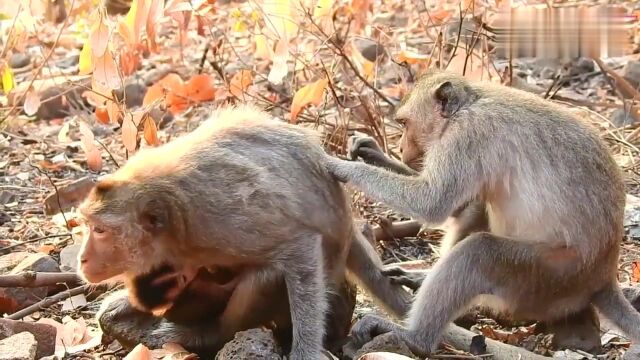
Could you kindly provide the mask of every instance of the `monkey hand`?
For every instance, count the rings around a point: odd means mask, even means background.
[[[377,336],[386,333],[391,332],[400,327],[390,321],[378,316],[368,314],[356,323],[351,330],[351,341],[357,350]]]
[[[362,159],[365,163],[374,164],[378,162],[380,158],[385,156],[382,150],[373,137],[363,136],[352,136],[348,138],[347,147],[347,158],[350,160],[357,160],[358,157]]]
[[[393,283],[407,287],[416,292],[421,286],[428,273],[427,271],[409,271],[402,268],[398,266],[391,266],[382,270],[382,274],[388,277]]]

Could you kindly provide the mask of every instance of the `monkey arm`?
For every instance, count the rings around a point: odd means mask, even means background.
[[[369,196],[405,214],[430,223],[441,223],[472,196],[469,190],[464,191],[465,187],[470,189],[472,184],[464,184],[471,179],[471,174],[459,166],[453,169],[454,174],[447,175],[439,174],[440,178],[423,173],[420,177],[412,177],[395,173],[363,163],[342,160],[332,157],[328,162],[329,171],[340,180],[352,184]]]
[[[350,159],[353,160],[360,158],[366,163],[378,167],[385,168],[393,172],[404,175],[413,176],[418,176],[419,172],[411,168],[405,164],[399,161],[386,156],[375,140],[373,138],[364,136],[351,136],[348,141],[348,154]]]

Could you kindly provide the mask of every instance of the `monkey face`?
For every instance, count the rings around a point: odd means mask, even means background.
[[[169,220],[169,213],[171,206],[163,203],[163,192],[154,192],[152,196],[145,197],[141,195],[151,193],[146,189],[138,189],[140,185],[134,182],[118,182],[111,179],[104,179],[99,181],[79,208],[87,224],[87,231],[78,257],[80,274],[90,283],[96,283],[111,279],[119,275],[131,276],[148,272],[158,264],[165,263],[170,253],[163,245],[172,243],[169,239],[175,239]]]

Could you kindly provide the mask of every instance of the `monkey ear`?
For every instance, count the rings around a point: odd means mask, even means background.
[[[445,81],[438,86],[434,94],[434,98],[439,105],[439,111],[443,117],[449,117],[453,115],[461,106],[463,101],[464,94],[463,90],[456,89],[453,84],[449,81]]]
[[[152,234],[156,235],[164,231],[168,227],[170,219],[166,204],[161,201],[153,199],[145,203],[139,217],[139,221],[144,230]]]

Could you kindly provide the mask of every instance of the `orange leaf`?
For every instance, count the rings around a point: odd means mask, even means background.
[[[106,101],[106,109],[109,119],[114,123],[115,123],[119,120],[120,116],[120,109],[119,104],[111,100]]]
[[[107,51],[109,38],[109,29],[106,23],[105,24],[101,11],[99,14],[98,21],[93,25],[90,37],[91,48],[93,56],[97,58],[102,57],[105,53]]]
[[[241,70],[233,76],[230,81],[229,88],[230,93],[240,99],[249,86],[253,84],[253,76],[251,70]]]
[[[150,104],[159,99],[163,99],[165,96],[165,90],[161,84],[157,83],[148,88],[148,89],[143,99],[143,106],[146,106]]]
[[[304,86],[297,91],[293,98],[291,108],[291,122],[295,123],[298,115],[305,106],[312,104],[316,106],[320,105],[323,99],[324,90],[328,84],[328,79],[324,78],[312,83]]]
[[[157,128],[154,120],[149,116],[146,119],[144,127],[144,136],[145,140],[149,145],[154,146],[160,145],[160,142],[157,135]]]
[[[149,12],[146,24],[147,37],[149,41],[149,47],[152,52],[158,52],[158,49],[156,41],[156,32],[155,27],[157,22],[161,17],[164,11],[165,0],[151,0],[149,7]]]
[[[122,128],[121,127],[122,135],[122,140],[124,145],[127,150],[131,153],[135,152],[137,145],[137,132],[138,134],[137,126],[134,121],[134,115],[130,113],[126,113],[123,119]]]
[[[127,39],[131,45],[136,44],[139,40],[141,35],[142,29],[146,24],[149,12],[149,1],[145,0],[132,0],[130,8],[125,18],[125,24],[131,34],[131,38]]]
[[[23,108],[26,114],[29,116],[36,114],[41,104],[41,101],[39,95],[36,91],[32,89],[27,94],[25,99]]]
[[[407,50],[403,50],[397,55],[397,59],[396,60],[400,63],[405,62],[408,64],[415,64],[421,62],[428,61],[430,57],[429,55],[420,54],[412,52]]]
[[[215,99],[215,94],[216,90],[213,84],[214,80],[212,76],[205,74],[199,74],[194,76],[187,82],[186,87],[186,95],[188,99],[198,102],[213,100]]]
[[[636,282],[640,282],[640,261],[635,261],[631,263],[632,273],[632,278],[631,276],[632,281]]]
[[[110,123],[109,114],[108,114],[106,105],[102,105],[104,106],[100,106],[96,107],[95,114],[98,121],[103,124],[108,124]]]
[[[110,51],[106,51],[102,57],[95,59],[93,74],[93,79],[102,86],[103,86],[109,89],[115,89],[120,88],[121,84],[120,74],[119,73],[115,62]]]
[[[55,246],[48,244],[44,244],[46,245],[43,245],[38,248],[38,252],[43,253],[48,255],[49,254],[56,249]]]

